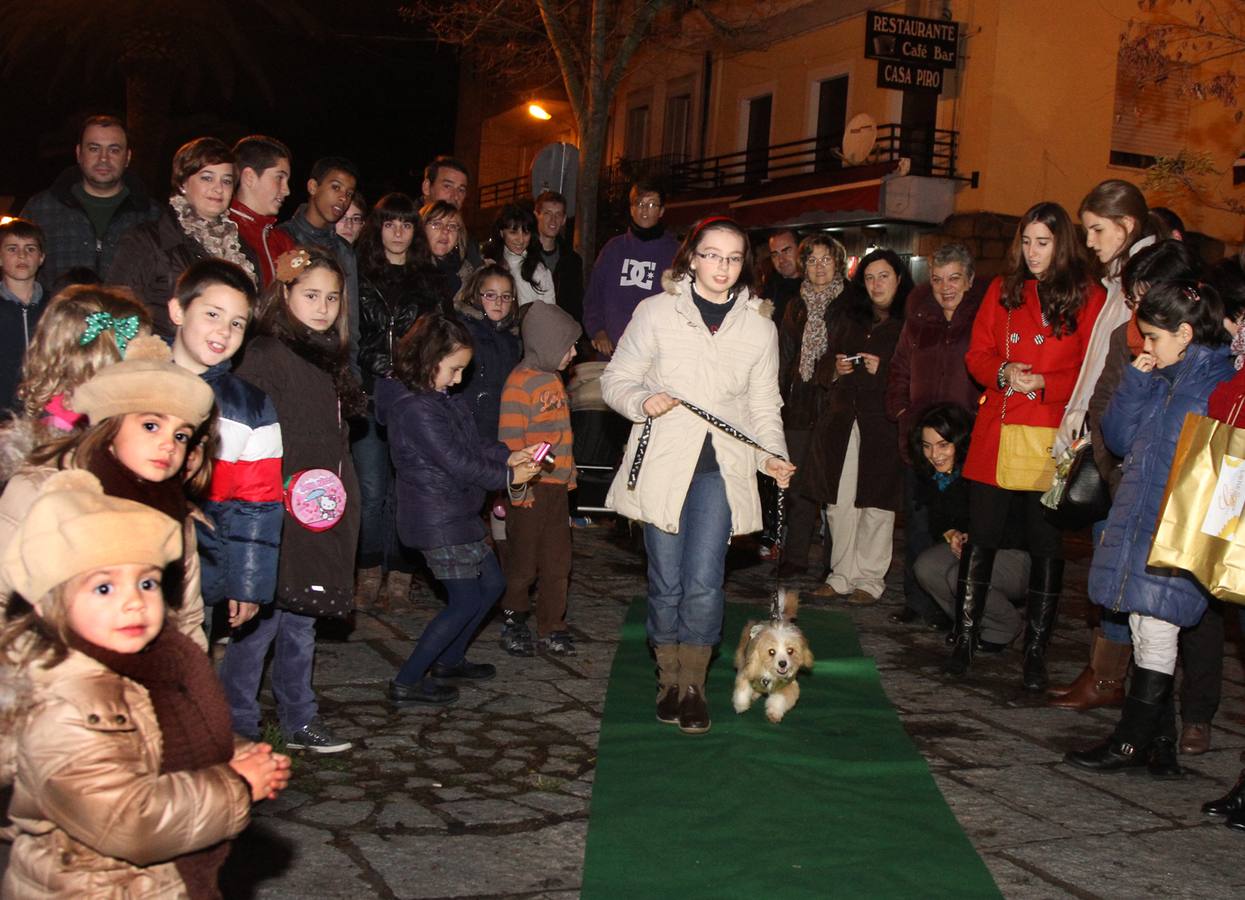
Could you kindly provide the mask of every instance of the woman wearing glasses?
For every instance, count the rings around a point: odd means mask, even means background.
[[[799,298],[788,304],[779,332],[779,383],[784,402],[783,417],[785,434],[792,461],[801,468],[809,453],[825,393],[817,384],[814,375],[829,349],[829,338],[835,318],[844,307],[859,302],[858,290],[847,278],[845,248],[836,240],[823,233],[806,237],[800,244],[797,257],[799,270],[803,275],[799,288]],[[822,504],[803,493],[803,472],[789,495],[787,532],[783,541],[783,560],[777,573],[784,578],[799,576],[807,572],[812,535],[819,526]],[[829,570],[830,549],[828,540],[823,542],[821,567]]]
[[[819,368],[815,379],[826,392],[802,482],[806,494],[827,505],[827,517],[832,545],[831,573],[817,595],[838,597],[857,605],[869,605],[880,599],[891,560],[895,514],[902,501],[902,477],[896,424],[886,417],[884,401],[888,369],[902,329],[904,305],[912,284],[906,265],[893,250],[875,250],[859,262],[853,281],[857,288],[836,318],[830,341],[832,355]]]
[[[347,212],[335,225],[335,230],[337,234],[353,246],[359,238],[361,230],[367,219],[369,210],[366,201],[360,193],[356,191]]]
[[[788,461],[780,414],[777,333],[764,302],[751,294],[752,252],[745,231],[731,219],[716,216],[697,223],[682,244],[663,280],[664,291],[639,303],[601,379],[604,400],[633,424],[624,460],[605,502],[620,514],[643,523],[649,575],[647,632],[658,662],[657,719],[693,734],[709,731],[710,719],[704,691],[710,657],[722,634],[724,564],[730,536],[758,531],[762,521],[755,473],[764,471],[786,488],[795,469]],[[681,404],[686,401],[752,435],[766,450],[757,450],[713,426]],[[647,433],[646,454],[632,486],[630,474],[642,438]]]
[[[447,303],[453,300],[474,268],[473,264],[467,259],[465,250],[467,237],[464,222],[460,211],[446,201],[438,200],[427,204],[420,209],[420,217],[425,237],[430,250],[440,295]]]

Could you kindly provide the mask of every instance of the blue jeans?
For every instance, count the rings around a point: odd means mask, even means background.
[[[258,699],[266,655],[273,648],[271,682],[282,729],[288,734],[298,730],[317,715],[318,707],[312,684],[312,675],[315,646],[315,618],[290,612],[268,603],[249,622],[233,632],[218,673],[231,709],[234,732],[253,738],[259,735],[260,710]]]
[[[721,473],[709,472],[694,475],[683,505],[677,534],[666,533],[652,524],[645,524],[645,544],[648,556],[648,607],[647,634],[654,645],[681,643],[706,646],[716,645],[721,639],[724,610],[724,568],[731,532],[731,515]]]
[[[359,541],[358,564],[361,569],[381,565],[388,566],[396,536],[395,508],[391,501],[393,477],[388,445],[383,429],[378,425],[373,414],[369,413],[366,418],[366,431],[352,443],[351,450],[359,485],[359,505],[362,517]]]
[[[1129,624],[1129,614],[1123,611],[1115,612],[1103,607],[1102,617],[1100,625],[1104,639],[1119,644],[1132,645],[1131,632]],[[1093,543],[1096,549],[1107,524],[1107,520],[1103,519],[1093,524],[1091,528],[1091,535]]]
[[[441,584],[446,588],[448,599],[446,607],[426,626],[410,656],[400,669],[395,680],[401,684],[412,685],[420,681],[434,663],[451,666],[463,662],[468,645],[474,637],[480,624],[505,589],[506,581],[494,554],[490,552],[481,563],[481,571],[477,578],[442,580]]]

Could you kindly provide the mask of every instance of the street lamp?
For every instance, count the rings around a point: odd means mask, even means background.
[[[528,112],[532,117],[542,121],[552,119],[551,114],[542,106],[536,102],[531,102],[528,107]]]

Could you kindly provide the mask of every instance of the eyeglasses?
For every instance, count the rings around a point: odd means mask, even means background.
[[[439,231],[451,234],[458,234],[461,230],[461,226],[455,222],[449,222],[442,220],[436,220],[427,224],[435,231]]]
[[[835,263],[832,257],[811,258],[811,257],[806,260],[806,266],[809,267],[824,268],[832,266]]]
[[[650,211],[663,208],[661,202],[647,201],[634,203],[632,205],[633,208],[643,211]]]
[[[738,254],[724,257],[714,252],[702,252],[696,251],[695,255],[712,265],[716,265],[720,266],[724,261],[731,267],[743,266],[744,256]]]
[[[364,217],[361,215],[348,215],[342,217],[341,222],[350,225],[360,226],[364,221]]]
[[[479,296],[483,302],[509,304],[514,302],[514,295],[511,293],[499,293],[495,291],[482,291]]]

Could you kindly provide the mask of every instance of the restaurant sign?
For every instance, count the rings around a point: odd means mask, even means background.
[[[938,69],[955,68],[958,54],[958,22],[923,18],[869,10],[866,14],[866,37],[865,56],[869,58],[895,61]]]

